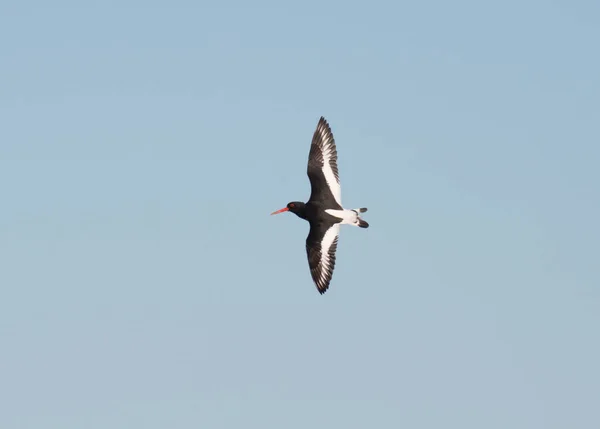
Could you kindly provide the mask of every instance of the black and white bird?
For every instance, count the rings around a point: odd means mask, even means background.
[[[337,162],[337,149],[330,127],[325,118],[321,117],[314,133],[309,154],[307,173],[311,184],[311,194],[307,203],[292,201],[285,207],[272,213],[272,215],[288,211],[309,222],[310,226],[310,231],[306,240],[306,247],[309,266],[313,280],[320,294],[325,293],[329,287],[336,262],[336,251],[341,223],[368,229],[369,224],[361,218],[360,214],[366,212],[368,208],[362,208],[350,210],[343,208],[341,200],[341,190]]]

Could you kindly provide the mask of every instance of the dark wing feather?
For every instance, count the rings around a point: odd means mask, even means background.
[[[339,234],[339,222],[338,224],[326,225],[324,224],[312,225],[306,241],[306,245],[308,260],[312,278],[320,294],[325,293],[329,287],[335,266],[337,245]]]
[[[317,200],[322,201],[330,208],[341,209],[341,192],[337,162],[338,155],[334,138],[330,127],[325,118],[321,117],[314,133],[309,154],[307,173],[311,183],[311,196],[309,201],[313,201]]]

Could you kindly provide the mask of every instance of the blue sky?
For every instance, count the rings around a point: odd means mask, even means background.
[[[597,53],[599,4],[591,1],[419,2],[229,2],[155,1],[79,2],[16,2],[0,6],[0,184],[2,199],[0,214],[0,335],[0,426],[7,429],[202,428],[414,428],[507,429],[597,428],[600,424],[599,258],[600,61]],[[329,292],[320,297],[310,279],[304,246],[309,225],[292,215],[268,216],[272,211],[309,195],[306,163],[311,136],[321,114],[329,120],[337,142],[344,203],[349,207],[368,207],[369,230],[342,227],[336,271]]]

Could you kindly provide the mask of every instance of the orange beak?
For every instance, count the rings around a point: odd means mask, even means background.
[[[289,208],[285,207],[286,208],[283,208],[272,213],[270,214],[273,215],[278,214],[284,212],[289,211]]]

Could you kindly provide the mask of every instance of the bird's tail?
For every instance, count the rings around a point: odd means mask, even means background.
[[[369,226],[369,224],[361,218],[358,215],[359,214],[367,212],[367,208],[360,208],[352,210],[355,211],[357,213],[357,221],[356,225],[362,228],[368,228]]]

